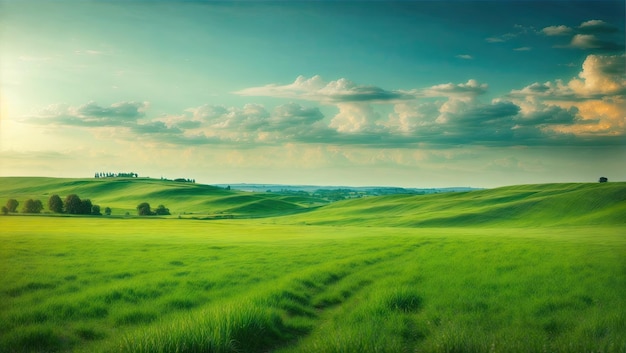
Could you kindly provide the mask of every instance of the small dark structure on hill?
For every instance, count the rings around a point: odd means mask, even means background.
[[[608,182],[608,178],[604,177],[600,177],[599,180],[600,183],[604,183]]]

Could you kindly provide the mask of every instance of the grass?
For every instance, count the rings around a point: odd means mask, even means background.
[[[340,202],[294,215],[288,206],[283,217],[272,217],[257,204],[291,201],[200,187],[206,193],[194,199],[191,191],[172,205],[182,205],[185,198],[200,206],[204,197],[227,207],[249,207],[249,216],[266,218],[205,221],[173,218],[59,217],[0,217],[0,352],[450,352],[626,352],[626,240],[624,236],[625,183],[530,185],[472,192],[424,196],[389,196]],[[62,192],[103,189],[96,197],[123,200],[129,204],[177,186],[163,183],[108,187],[82,180],[16,178],[11,187],[0,183],[0,196],[32,198],[53,185],[67,184]]]
[[[626,183],[587,183],[522,185],[477,191],[427,195],[395,195],[352,200],[337,202],[310,212],[286,218],[284,222],[317,225],[341,225],[417,227],[438,227],[481,226],[520,227],[590,225],[626,225],[626,184]]]
[[[263,224],[256,220],[205,221],[166,219],[159,220],[49,217],[0,217],[1,240],[0,325],[0,351],[123,352],[262,352],[270,350],[285,352],[386,352],[411,350],[435,352],[522,352],[545,351],[568,352],[623,352],[626,348],[625,265],[626,243],[618,227],[504,228],[378,228],[281,225]]]

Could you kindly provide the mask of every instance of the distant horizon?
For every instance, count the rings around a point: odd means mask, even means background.
[[[242,1],[86,1],[0,0],[0,176],[49,174],[64,177],[87,175],[92,171],[133,169],[142,175],[188,177],[207,184],[243,182],[312,185],[386,185],[430,188],[462,186],[488,188],[510,185],[564,182],[593,182],[603,175],[611,180],[626,179],[626,30],[624,1],[340,1],[252,2]]]
[[[506,184],[489,187],[485,187],[472,185],[454,185],[436,186],[404,185],[383,185],[367,184],[361,185],[339,184],[292,183],[258,182],[206,182],[190,177],[176,176],[172,177],[168,176],[161,176],[157,177],[139,174],[135,179],[148,179],[155,180],[174,181],[178,178],[195,179],[194,184],[223,187],[228,186],[281,186],[304,187],[360,188],[391,188],[414,189],[418,190],[422,189],[426,190],[431,189],[474,189],[478,190],[483,189],[492,189],[496,188],[520,185],[562,184],[577,183],[599,183],[600,177],[606,177],[609,183],[621,183],[626,182],[626,180],[617,180],[604,176],[599,176],[595,180],[585,181],[554,181],[542,183],[530,183]],[[70,179],[106,179],[113,180],[119,178],[133,178],[131,177],[108,177],[96,178],[93,176],[62,176],[40,175],[1,175],[0,178],[47,178]]]

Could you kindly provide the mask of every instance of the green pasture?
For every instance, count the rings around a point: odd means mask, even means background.
[[[461,226],[512,227],[611,225],[626,225],[626,182],[520,185],[477,191],[448,193],[428,195],[396,195],[361,198],[331,203],[311,196],[299,196],[276,193],[254,193],[229,190],[207,185],[139,178],[83,179],[20,177],[0,177],[0,204],[4,205],[10,197],[20,201],[19,211],[27,199],[40,199],[48,213],[47,202],[51,195],[57,194],[63,199],[70,194],[77,194],[84,199],[90,199],[93,204],[111,208],[113,217],[135,216],[138,203],[147,202],[154,208],[161,204],[169,208],[173,217],[204,219],[227,218],[269,218],[269,222],[281,224],[396,227],[457,227]]]
[[[626,242],[620,225],[595,226],[442,228],[373,227],[273,224],[277,219],[203,221],[188,219],[134,219],[95,217],[0,216],[0,352],[472,352],[626,352]]]
[[[79,179],[0,177],[0,204],[13,197],[22,204],[28,199],[39,199],[45,204],[53,193],[63,197],[73,193],[114,211],[112,216],[77,216],[50,214],[33,215],[13,214],[0,217],[0,352],[443,352],[626,352],[626,183],[521,185],[488,190],[430,195],[397,195],[365,198],[329,203],[313,197],[232,191],[210,186],[149,179]],[[166,205],[174,215],[166,217],[136,217],[135,206],[142,202]]]
[[[51,195],[57,194],[63,199],[70,194],[76,194],[82,199],[88,199],[102,208],[111,207],[113,216],[136,215],[136,205],[146,201],[154,208],[161,204],[165,205],[174,216],[209,218],[227,215],[237,217],[265,217],[302,212],[327,203],[326,201],[313,197],[275,194],[271,193],[254,193],[230,190],[208,185],[143,178],[116,178],[88,179],[33,177],[0,177],[0,204],[4,205],[9,198],[14,198],[20,202],[19,210],[28,198],[41,200],[47,212],[47,202]]]
[[[397,195],[374,197],[337,202],[310,212],[286,218],[288,223],[302,223],[318,225],[340,225],[422,227],[457,227],[461,226],[518,227],[589,225],[619,225],[626,226],[626,183],[587,183],[520,185],[476,191],[425,195]]]

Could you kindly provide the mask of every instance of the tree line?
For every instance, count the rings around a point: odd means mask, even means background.
[[[133,178],[137,178],[138,174],[133,172],[127,173],[122,172],[118,173],[104,172],[96,172],[94,175],[95,178],[113,178],[120,177]]]
[[[48,209],[54,213],[60,213],[82,215],[102,215],[100,206],[92,203],[90,199],[81,199],[77,194],[70,194],[63,201],[60,196],[55,194],[50,197],[48,201]],[[144,202],[139,204],[136,208],[138,216],[167,215],[171,215],[170,210],[163,205],[159,205],[155,210],[151,209],[150,203]],[[39,214],[44,208],[44,204],[39,200],[29,199],[23,204],[22,213],[26,213]],[[6,204],[1,210],[4,215],[11,213],[18,213],[19,202],[15,199],[9,199]],[[104,207],[104,215],[110,216],[112,211],[110,207]]]
[[[138,215],[142,216],[159,215],[170,215],[170,210],[163,205],[159,205],[153,212],[150,205],[146,202],[143,202],[138,205],[136,209],[137,209]]]
[[[63,201],[59,195],[55,194],[50,197],[48,201],[48,206],[49,210],[55,213],[77,214],[84,215],[102,215],[100,206],[92,203],[90,199],[81,199],[77,194],[70,194]],[[43,203],[39,200],[29,199],[23,204],[22,213],[40,213],[44,208]],[[9,199],[6,204],[2,209],[2,214],[17,213],[19,202],[15,199]],[[104,214],[109,215],[111,214],[111,209],[107,206],[104,210]]]

